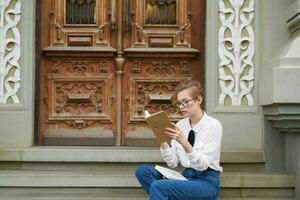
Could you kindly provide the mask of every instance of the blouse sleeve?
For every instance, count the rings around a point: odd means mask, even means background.
[[[193,149],[192,153],[187,154],[187,156],[190,161],[190,167],[196,169],[194,170],[202,171],[207,169],[209,165],[213,162],[219,162],[221,147],[222,132],[222,128],[221,124],[218,122],[214,124],[208,129],[207,137],[203,146],[193,148]]]
[[[167,164],[169,167],[174,168],[178,166],[179,161],[178,157],[176,153],[175,147],[175,143],[173,139],[171,142],[171,147],[169,146],[168,148],[164,149],[160,148],[161,154],[163,159]]]

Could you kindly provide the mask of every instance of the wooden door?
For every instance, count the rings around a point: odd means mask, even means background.
[[[180,118],[177,108],[171,103],[171,96],[176,85],[186,79],[199,79],[203,84],[204,26],[204,0],[199,1],[181,0],[51,0],[38,2],[37,23],[40,28],[37,34],[39,40],[38,57],[38,83],[37,87],[38,97],[38,133],[37,140],[39,144],[50,145],[92,145],[131,146],[152,146],[157,144],[146,124],[144,118],[144,109],[152,112],[164,109],[175,122]]]

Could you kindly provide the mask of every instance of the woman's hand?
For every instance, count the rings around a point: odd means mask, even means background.
[[[174,126],[174,128],[168,128],[168,126],[165,130],[165,134],[167,134],[170,138],[174,139],[180,143],[181,144],[183,144],[186,140],[186,139],[183,134],[181,130],[173,123],[172,123]]]
[[[177,124],[172,123],[174,126],[174,128],[166,128],[165,130],[165,134],[167,134],[170,138],[174,139],[179,143],[182,145],[186,152],[187,153],[191,153],[193,151],[193,147],[191,145],[188,141],[186,137],[185,139],[183,132],[175,125]]]

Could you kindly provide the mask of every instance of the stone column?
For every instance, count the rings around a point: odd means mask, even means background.
[[[33,134],[34,92],[34,79],[35,37],[35,27],[34,29],[35,15],[34,0],[0,0],[0,147],[25,147],[33,145]]]
[[[268,70],[261,74],[261,82],[260,99],[263,107],[265,118],[265,139],[266,165],[268,170],[273,171],[283,170],[294,175],[296,183],[296,190],[295,199],[300,199],[300,175],[299,171],[300,163],[300,108],[300,0],[288,0],[290,1],[281,2],[281,12],[285,13],[286,23],[285,25],[286,33],[282,34],[285,30],[281,28],[282,32],[275,32],[271,34],[285,35],[284,40],[283,41],[287,39],[287,42],[281,42],[284,44],[273,58],[273,60],[270,60]],[[281,26],[280,20],[278,20],[278,26]],[[285,9],[285,5],[291,5]],[[275,2],[275,6],[280,4]]]
[[[259,37],[259,28],[258,26],[260,21],[259,0],[206,0],[207,13],[206,18],[206,24],[205,75],[205,93],[206,103],[205,108],[207,113],[215,117],[221,121],[223,128],[222,149],[223,151],[235,149],[236,150],[243,149],[262,150],[262,124],[261,115],[259,109],[257,94],[257,78],[259,67],[259,53],[260,48]]]

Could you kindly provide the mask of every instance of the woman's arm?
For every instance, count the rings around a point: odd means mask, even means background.
[[[175,147],[174,142],[172,146],[172,142],[174,141],[171,141],[171,143],[172,147],[171,148],[167,142],[161,143],[160,149],[163,160],[166,162],[169,167],[173,168],[177,167],[177,166],[179,162],[179,160],[175,151],[174,145]]]

